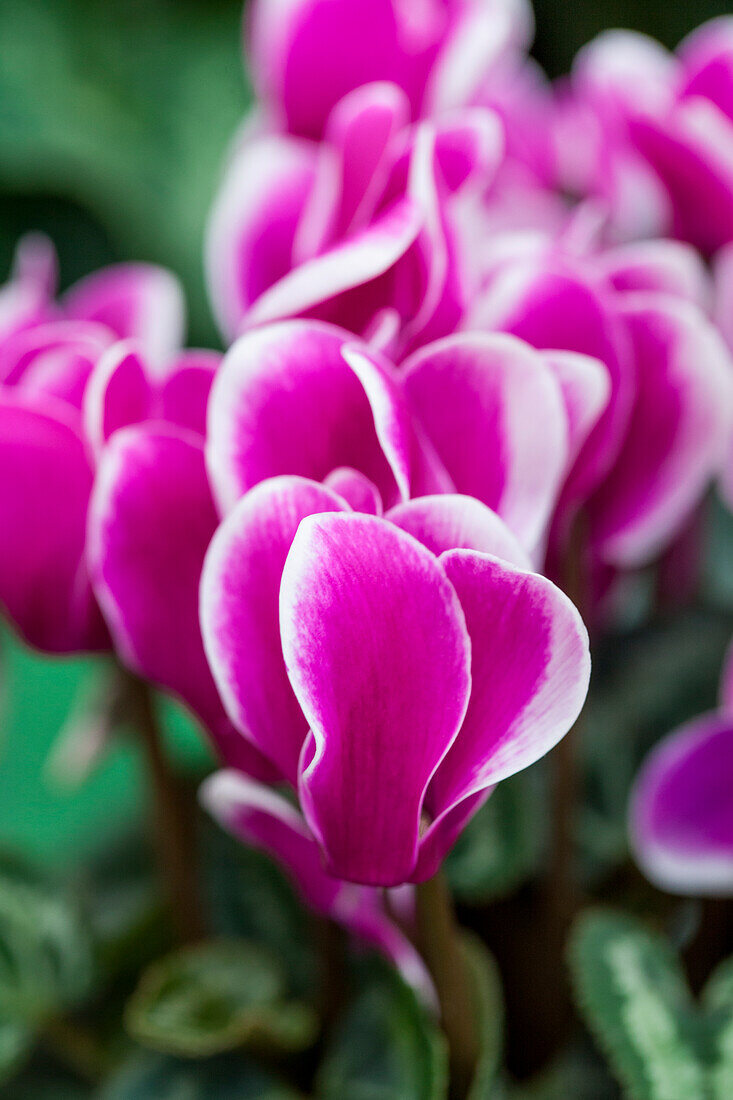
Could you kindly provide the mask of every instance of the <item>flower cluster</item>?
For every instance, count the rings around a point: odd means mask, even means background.
[[[731,497],[733,420],[733,243],[709,269],[706,259],[733,239],[733,22],[704,27],[671,58],[646,39],[613,34],[586,48],[567,81],[553,88],[528,56],[533,17],[523,0],[292,0],[286,5],[254,0],[246,39],[259,105],[237,138],[211,213],[205,251],[210,293],[227,352],[183,350],[183,297],[173,276],[149,265],[120,266],[94,275],[55,301],[53,257],[42,240],[25,240],[0,299],[0,525],[0,602],[27,641],[52,653],[111,648],[125,667],[186,702],[210,735],[224,769],[207,780],[201,799],[232,832],[278,855],[312,905],[383,948],[417,981],[420,965],[377,891],[428,879],[496,784],[545,755],[572,728],[585,700],[590,670],[588,637],[573,597],[594,629],[603,624],[602,597],[623,573],[650,565],[672,544],[718,476]],[[698,799],[659,774],[666,755],[645,774],[637,801],[641,858],[655,868]],[[674,743],[673,768],[699,746],[698,730]],[[729,799],[716,823],[730,859]],[[729,728],[718,718],[705,726],[706,746]]]

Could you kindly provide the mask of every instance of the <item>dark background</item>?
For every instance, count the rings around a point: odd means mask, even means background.
[[[240,55],[241,0],[0,0],[0,278],[7,270],[16,238],[26,229],[43,228],[54,238],[60,253],[62,286],[106,262],[136,258],[169,264],[183,280],[189,300],[191,343],[216,342],[203,287],[201,252],[203,226],[224,153],[250,99]],[[27,652],[5,630],[0,637],[0,845],[19,845],[48,860],[75,856],[90,839],[135,812],[138,790],[133,754],[118,746],[81,791],[67,791],[47,762],[69,707],[99,669],[89,660],[49,661]],[[553,76],[566,71],[577,48],[603,28],[623,25],[651,33],[671,47],[699,22],[730,10],[726,0],[697,0],[686,5],[658,0],[537,0],[537,56]],[[200,753],[190,729],[177,717],[171,722],[175,744]]]

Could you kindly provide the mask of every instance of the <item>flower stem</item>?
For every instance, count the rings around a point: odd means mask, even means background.
[[[196,869],[195,807],[180,779],[170,767],[163,745],[150,688],[143,680],[130,675],[128,692],[131,714],[145,757],[151,793],[154,839],[160,872],[177,936],[183,942],[195,941],[203,936],[203,924],[199,902]]]
[[[452,900],[444,876],[440,872],[431,879],[418,885],[416,889],[417,938],[419,947],[434,983],[440,1007],[442,1027],[447,1039],[450,1057],[452,1094],[457,1100],[463,1100],[467,1095],[473,1079],[478,1058],[478,1040],[473,998],[465,959],[462,953]]]
[[[553,909],[563,938],[577,910],[579,902],[574,863],[574,841],[580,777],[578,766],[578,740],[581,735],[582,715],[550,755],[552,811],[552,844],[549,865],[549,890]],[[564,570],[564,590],[585,620],[590,610],[586,553],[587,545],[585,517],[581,511],[575,519],[569,541]]]

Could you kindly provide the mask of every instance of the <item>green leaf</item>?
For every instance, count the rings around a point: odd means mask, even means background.
[[[242,1057],[223,1057],[192,1063],[161,1055],[144,1054],[134,1056],[106,1083],[99,1096],[99,1100],[215,1100],[302,1100],[298,1093],[280,1082],[271,1075]]]
[[[286,971],[289,993],[298,998],[314,998],[321,979],[321,970],[313,940],[313,917],[299,901],[280,868],[264,854],[245,847],[212,825],[204,837],[205,874],[212,927],[219,936],[242,938],[262,944],[279,959]]]
[[[587,795],[581,811],[580,830],[581,849],[588,879],[607,873],[628,855],[626,819],[629,791],[640,765],[653,745],[670,730],[717,705],[718,682],[722,660],[733,629],[731,616],[704,607],[657,620],[651,625],[622,635],[614,634],[601,641],[594,652],[593,687],[583,714],[583,735],[579,740]]]
[[[488,1100],[495,1090],[502,1059],[504,1010],[501,980],[496,962],[481,940],[470,934],[464,934],[463,949],[468,971],[472,982],[479,1039],[479,1059],[474,1078],[467,1100]]]
[[[699,1057],[696,1011],[675,954],[667,942],[630,917],[615,912],[598,910],[585,913],[578,922],[571,937],[569,960],[578,1004],[588,1025],[631,1098],[641,1100],[707,1100],[706,1073]]]
[[[713,1100],[728,1100],[733,1094],[733,957],[719,966],[713,973],[702,993],[702,1003],[708,1014],[715,1022],[714,1032],[709,1052],[711,1085]]]
[[[127,1007],[125,1018],[128,1031],[142,1044],[158,1051],[196,1058],[208,1056],[245,1046],[292,1051],[304,1049],[314,1041],[318,1027],[314,1011],[304,1003],[284,1000],[285,976],[276,959],[260,946],[245,942],[221,940],[182,949],[153,964],[146,972]]]
[[[374,957],[359,966],[359,986],[356,996],[336,1026],[317,1076],[315,1093],[319,1100],[442,1100],[447,1096],[447,1052],[442,1034],[418,1002],[414,993],[384,960]]]
[[[482,904],[509,893],[534,873],[542,853],[546,836],[547,815],[544,811],[546,802],[544,775],[540,768],[532,768],[502,782],[464,830],[446,861],[445,868],[452,891],[460,901],[473,904]]]
[[[68,897],[31,871],[8,861],[0,869],[0,1014],[30,1026],[40,1024],[50,1015],[80,1003],[91,991],[95,970],[93,945],[89,931],[80,913]]]
[[[7,1017],[8,1018],[0,1018],[0,1084],[6,1080],[15,1072],[30,1050],[33,1039],[33,1031],[18,1020]]]

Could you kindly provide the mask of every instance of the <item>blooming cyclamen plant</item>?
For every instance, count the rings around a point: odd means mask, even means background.
[[[733,625],[727,573],[733,477],[733,34],[729,17],[699,27],[672,54],[644,35],[610,30],[580,50],[569,75],[552,82],[530,56],[535,20],[525,0],[250,0],[244,16],[245,55],[257,101],[234,139],[207,216],[203,264],[222,349],[186,348],[184,295],[176,275],[152,263],[115,263],[57,293],[57,254],[43,234],[22,237],[0,303],[0,604],[14,634],[47,657],[90,654],[90,675],[101,687],[64,728],[79,775],[123,729],[145,750],[156,861],[126,854],[123,868],[145,866],[129,891],[109,852],[102,862],[127,907],[119,922],[101,888],[86,917],[36,872],[0,858],[1,1075],[34,1075],[44,1048],[105,1096],[383,1096],[387,1100],[525,1096],[521,1079],[541,1070],[552,1095],[610,1096],[615,1075],[631,1098],[722,1099],[731,1070],[721,1020],[730,1016],[731,913],[706,903],[686,910],[684,965],[694,986],[708,983],[696,1018],[670,946],[629,915],[587,908],[587,901],[626,903],[658,928],[683,926],[674,895],[731,897],[731,663],[717,705],[711,684]],[[206,735],[195,762],[184,762],[168,719],[171,701]],[[608,1067],[585,1040],[582,1023],[599,1039]],[[86,1009],[105,1000],[104,1026]],[[506,1059],[497,1033],[506,1014]]]

